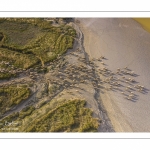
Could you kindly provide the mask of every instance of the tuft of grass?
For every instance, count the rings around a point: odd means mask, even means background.
[[[8,79],[12,77],[16,77],[16,74],[8,73],[0,73],[0,79]]]
[[[59,88],[59,86],[55,84],[52,85],[52,86],[48,88],[50,94],[54,94]]]
[[[19,113],[19,118],[22,119],[23,119],[28,116],[32,114],[31,113],[36,109],[32,106],[29,106],[25,108]]]

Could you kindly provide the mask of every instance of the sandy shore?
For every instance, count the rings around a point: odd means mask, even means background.
[[[126,92],[124,87],[131,83],[127,83],[117,78],[121,78],[121,76],[117,75],[114,76],[120,81],[121,85],[118,90],[102,90],[100,96],[105,107],[108,115],[114,128],[118,132],[150,132],[150,118],[149,120],[150,112],[150,96],[149,92],[150,86],[150,67],[147,65],[150,64],[150,34],[141,27],[142,26],[132,19],[106,18],[108,19],[100,18],[90,18],[92,19],[84,18],[77,18],[80,22],[78,24],[84,35],[84,45],[85,51],[89,54],[89,58],[98,58],[103,55],[107,58],[104,61],[106,67],[111,71],[115,73],[118,67],[119,68],[123,69],[127,66],[129,69],[129,71],[134,71],[135,73],[134,79],[137,82],[131,85],[134,95],[134,101],[126,99],[121,92]],[[137,85],[141,85],[145,87],[144,91],[138,92],[136,88],[132,87]],[[129,78],[129,75],[123,75],[127,78]],[[103,67],[98,64],[98,68]],[[106,77],[101,76],[102,79]],[[125,93],[126,96],[129,93]]]

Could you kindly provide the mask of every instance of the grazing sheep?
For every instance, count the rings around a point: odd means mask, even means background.
[[[131,86],[127,86],[127,87],[131,89]]]
[[[106,57],[102,56],[99,58],[103,59]]]
[[[129,97],[133,97],[135,95],[129,95]]]
[[[140,91],[143,91],[143,88],[140,88]]]
[[[131,98],[129,97],[126,99],[131,100]]]

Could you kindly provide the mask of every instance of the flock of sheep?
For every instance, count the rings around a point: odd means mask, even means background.
[[[138,95],[137,96],[136,91],[142,93],[146,92],[146,88],[142,85],[138,84],[138,82],[134,79],[137,75],[130,69],[127,66],[123,68],[116,68],[118,69],[114,72],[105,67],[104,68],[105,64],[102,60],[102,59],[106,59],[105,58],[104,56],[100,57],[102,58],[94,59],[94,61],[100,61],[100,62],[103,66],[103,68],[102,69],[98,69],[98,73],[99,73],[103,80],[101,80],[102,87],[108,90],[120,91],[120,92],[124,97],[126,99],[134,101],[136,100]]]
[[[71,52],[72,57],[78,57],[78,61],[77,64],[73,64],[65,60],[65,61],[63,57],[58,60],[55,62],[50,63],[50,66],[53,66],[53,70],[50,70],[51,74],[52,73],[48,80],[49,80],[49,83],[53,84],[57,84],[61,87],[66,88],[71,88],[75,86],[78,88],[78,84],[83,83],[91,82],[92,83],[95,90],[97,89],[101,91],[103,88],[107,90],[118,91],[127,99],[130,100],[136,100],[137,98],[136,91],[139,92],[143,93],[147,90],[146,89],[143,85],[138,84],[138,82],[134,79],[137,75],[130,69],[127,66],[123,68],[117,68],[115,72],[113,72],[109,69],[105,67],[104,59],[105,60],[107,59],[103,56],[100,56],[102,57],[96,59],[88,60],[87,61],[85,57],[80,57],[80,52],[81,52],[78,48],[76,52]],[[29,70],[25,72],[29,72],[29,77],[35,81],[34,76],[40,76],[29,69]],[[62,66],[62,62],[65,63],[66,64]],[[98,63],[98,67],[97,69],[97,65]],[[78,91],[77,89],[76,92]]]

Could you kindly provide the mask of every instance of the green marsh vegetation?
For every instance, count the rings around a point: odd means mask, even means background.
[[[19,122],[17,123],[19,124],[15,126],[18,127],[18,131],[21,132],[96,132],[99,125],[98,120],[97,118],[93,118],[92,116],[92,112],[89,108],[85,108],[85,102],[86,101],[77,99],[75,100],[63,100],[62,103],[57,103],[54,108],[48,107],[46,106],[48,105],[43,105],[40,109],[36,109],[32,107],[28,107],[27,109],[21,111],[21,112],[12,115],[13,121]],[[7,117],[1,121],[2,123],[6,121],[10,121],[10,117]],[[2,132],[1,128],[4,126],[1,126],[0,131]],[[37,117],[35,119],[35,113]]]
[[[55,60],[56,58],[66,52],[67,50],[68,49],[73,47],[73,42],[76,35],[76,34],[75,30],[70,26],[64,24],[56,26],[52,25],[50,21],[45,21],[44,19],[40,18],[1,18],[0,21],[0,60],[3,61],[8,61],[17,68],[27,69],[32,67],[40,63],[44,68],[44,64],[47,62]],[[12,75],[12,73],[8,72],[5,74],[0,72],[0,79],[6,78],[10,78]]]
[[[12,85],[10,86],[0,87],[0,106],[1,114],[3,114],[8,111],[11,107],[13,107],[17,105],[21,102],[25,100],[30,96],[31,92],[26,86],[22,86],[18,87],[17,85]]]
[[[68,49],[73,47],[73,43],[76,33],[74,29],[70,26],[64,23],[62,24],[54,24],[50,21],[46,21],[41,18],[1,18],[0,21],[0,79],[7,79],[12,77],[16,77],[18,72],[24,70],[31,68],[37,69],[37,72],[40,73],[41,68],[45,73],[47,70],[45,63],[52,61],[55,62],[56,58],[65,53]],[[31,104],[23,109],[19,112],[12,113],[11,115],[7,116],[0,120],[0,132],[14,132],[13,127],[17,127],[18,130],[15,130],[15,132],[96,132],[99,125],[99,120],[92,117],[92,111],[88,108],[85,107],[86,102],[84,100],[76,99],[72,100],[62,99],[61,98],[57,99],[54,98],[50,100],[42,100],[32,106]],[[4,114],[12,108],[18,105],[25,100],[28,99],[31,94],[30,90],[27,86],[19,85],[6,85],[0,87],[0,103],[1,115]],[[56,92],[59,86],[53,85],[48,89],[48,93],[52,94]],[[55,68],[55,66],[51,65],[51,70]],[[29,87],[33,87],[32,83],[30,83]],[[60,64],[61,66],[65,65],[64,62]],[[57,19],[56,22],[60,22]]]

